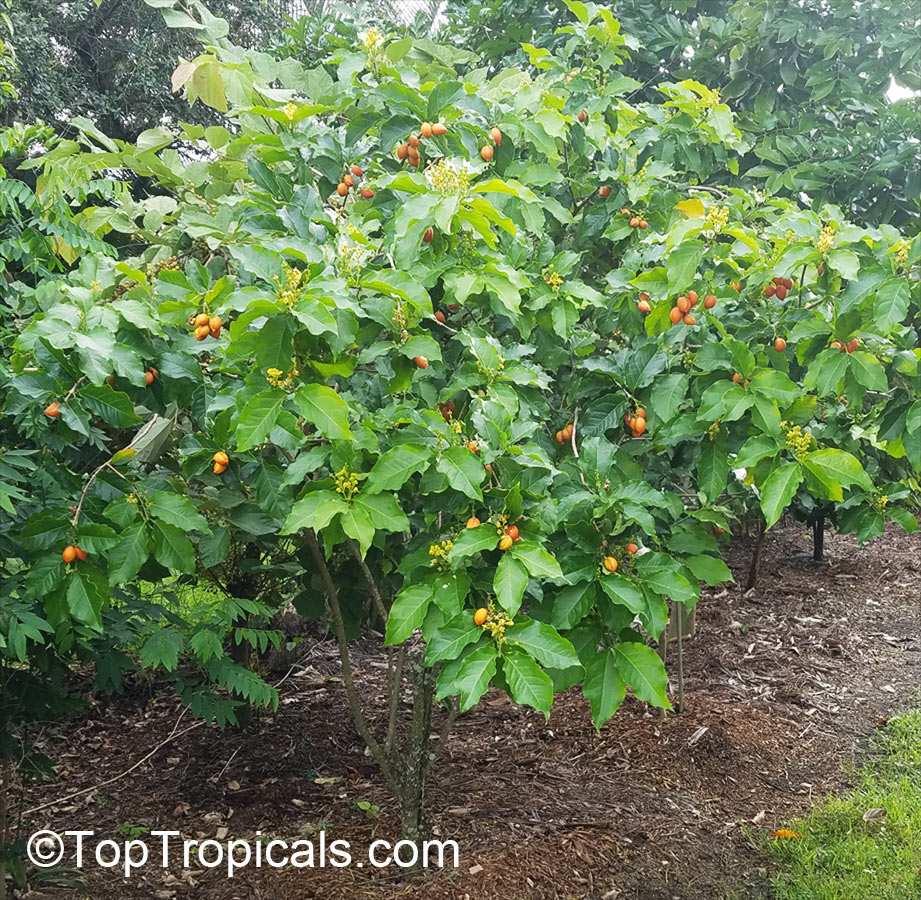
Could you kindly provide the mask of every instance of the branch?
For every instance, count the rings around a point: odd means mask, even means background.
[[[367,583],[374,602],[375,607],[385,627],[388,619],[388,613],[383,603],[381,595],[374,578],[361,552],[359,547],[354,540],[350,538],[347,542],[348,547],[359,564]]]
[[[339,650],[343,681],[349,706],[355,726],[388,782],[392,785],[396,784],[394,779],[389,760],[371,730],[363,712],[353,676],[344,622],[337,590],[325,561],[316,536],[312,529],[308,529],[306,533],[307,544],[323,582],[327,594],[333,626]]]
[[[449,702],[450,706],[448,715],[444,723],[440,734],[432,748],[429,765],[433,764],[442,753],[459,713],[459,699],[452,698]]]

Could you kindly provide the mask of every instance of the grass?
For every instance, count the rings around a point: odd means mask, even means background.
[[[870,758],[857,773],[858,785],[850,794],[832,799],[789,827],[803,838],[770,839],[766,850],[779,864],[782,872],[774,881],[775,900],[921,900],[921,716],[921,708],[895,717],[874,741]],[[864,821],[864,814],[873,809],[885,809],[886,817]]]

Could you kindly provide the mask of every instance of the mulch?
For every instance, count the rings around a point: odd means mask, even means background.
[[[461,867],[413,879],[393,869],[244,869],[230,881],[221,870],[146,867],[126,881],[118,871],[84,870],[79,890],[35,881],[28,896],[102,900],[366,900],[715,900],[729,893],[751,899],[770,897],[770,864],[760,849],[765,835],[847,785],[849,764],[863,752],[868,737],[892,710],[917,702],[921,679],[921,540],[895,529],[863,549],[850,537],[828,535],[824,563],[813,563],[806,528],[791,523],[768,534],[757,589],[742,594],[752,542],[736,540],[729,561],[739,584],[706,592],[699,607],[697,635],[686,643],[687,709],[666,718],[630,699],[599,735],[591,726],[586,703],[576,690],[559,697],[549,722],[493,690],[476,710],[460,718],[445,754],[433,771],[427,803],[437,837],[458,841]],[[123,840],[131,827],[178,830],[191,839],[268,836],[315,839],[321,829],[362,849],[376,838],[397,840],[397,810],[348,720],[331,641],[317,641],[280,687],[281,706],[243,733],[203,726],[177,737],[127,777],[68,802],[67,796],[118,775],[172,733],[180,712],[175,698],[159,683],[136,683],[127,695],[95,702],[88,712],[46,730],[41,748],[58,762],[56,783],[28,786],[25,807],[56,802],[30,818],[34,828],[94,828],[100,836]],[[378,656],[358,651],[355,668],[369,700],[380,672]],[[380,806],[379,818],[357,807],[362,800]]]

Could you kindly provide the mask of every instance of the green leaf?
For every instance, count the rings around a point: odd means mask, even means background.
[[[848,356],[835,349],[823,350],[810,365],[804,380],[804,385],[807,390],[814,390],[822,397],[836,393],[836,387],[843,377],[848,367]]]
[[[350,505],[347,505],[340,518],[340,525],[347,536],[357,540],[362,556],[364,556],[370,548],[376,530],[368,509],[354,502]]]
[[[593,723],[598,731],[616,713],[625,698],[626,686],[617,665],[617,659],[612,649],[597,652],[591,656],[585,667],[585,673],[583,681],[583,694],[590,704]]]
[[[193,574],[195,570],[195,556],[193,546],[183,530],[175,526],[162,521],[156,521],[153,530],[153,552],[158,562],[165,567],[186,574]]]
[[[542,712],[549,718],[553,697],[553,684],[550,678],[527,653],[514,646],[506,650],[502,657],[502,670],[509,688],[510,694],[517,704],[529,706]]]
[[[533,542],[525,540],[521,540],[514,543],[507,553],[511,553],[514,557],[522,562],[532,577],[537,578],[559,579],[563,578],[562,572],[558,562],[545,548]]]
[[[140,418],[135,412],[130,398],[127,394],[114,390],[107,384],[100,386],[89,386],[82,389],[78,395],[90,412],[99,417],[108,424],[116,428],[126,428],[141,422]]]
[[[327,527],[337,515],[346,511],[348,505],[341,496],[330,491],[313,491],[295,502],[281,530],[282,535],[293,534],[303,528],[310,528],[317,531]]]
[[[910,292],[907,280],[903,278],[892,278],[883,283],[879,288],[876,301],[873,306],[874,322],[885,333],[889,332],[895,325],[902,322],[907,315],[910,301]]]
[[[848,365],[853,376],[857,382],[868,390],[883,392],[888,391],[888,383],[885,369],[879,359],[864,350],[857,350],[845,356],[848,361]]]
[[[252,396],[246,403],[240,413],[236,431],[237,449],[243,452],[266,441],[276,424],[281,406],[287,396],[281,391],[277,390],[268,390]]]
[[[643,592],[634,582],[615,573],[606,573],[599,581],[602,590],[613,603],[626,608],[636,616],[645,610],[646,604]]]
[[[806,455],[803,466],[827,488],[831,499],[839,501],[843,499],[842,486],[856,485],[868,491],[873,491],[873,484],[858,459],[848,452],[833,448],[824,448]]]
[[[491,679],[495,676],[497,667],[497,650],[493,641],[476,649],[465,658],[454,679],[454,691],[460,695],[460,711],[464,712],[474,706],[488,690]]]
[[[536,620],[530,620],[510,626],[505,633],[508,640],[520,646],[544,666],[554,669],[566,669],[573,666],[581,667],[581,663],[571,643],[559,634],[553,626]]]
[[[650,400],[650,405],[655,415],[664,422],[670,421],[678,411],[686,396],[689,380],[686,375],[678,374],[667,375],[656,381],[655,389]]]
[[[486,471],[478,456],[466,447],[453,447],[446,450],[437,457],[436,468],[446,476],[452,488],[473,499],[482,500],[482,494],[479,486],[486,476]]]
[[[207,521],[198,511],[196,507],[187,497],[169,492],[158,492],[148,498],[150,512],[155,517],[185,531],[195,530],[205,532],[210,530]]]
[[[141,523],[128,526],[124,531],[120,543],[109,551],[108,556],[109,569],[108,574],[109,584],[113,585],[132,581],[148,558],[148,548],[146,527]]]
[[[564,588],[556,597],[553,604],[551,623],[558,629],[570,629],[576,626],[590,611],[594,605],[596,594],[596,587],[594,582],[583,582],[579,584]]]
[[[836,271],[845,279],[851,281],[855,279],[860,268],[860,260],[858,256],[851,251],[840,249],[838,250],[833,250],[829,253],[827,258],[830,267]]]
[[[774,468],[767,477],[761,489],[761,508],[766,520],[766,528],[770,529],[779,519],[792,500],[803,477],[802,467],[796,462],[784,462]]]
[[[353,435],[349,428],[348,421],[349,407],[337,393],[327,386],[318,384],[308,384],[302,386],[296,393],[294,398],[303,417],[316,426],[320,433],[333,440],[353,440]]]
[[[717,557],[704,554],[689,557],[684,561],[694,576],[712,586],[725,582],[730,582],[734,581],[732,574],[727,565]]]
[[[66,600],[71,616],[83,624],[97,628],[101,627],[101,610],[107,598],[107,594],[98,580],[86,569],[72,571],[67,588]]]
[[[704,440],[701,449],[701,455],[698,465],[698,488],[711,504],[715,503],[725,489],[730,468],[730,464],[724,440]]]
[[[182,635],[177,629],[168,627],[159,629],[150,636],[144,644],[140,651],[140,660],[145,668],[153,668],[161,666],[167,671],[171,672],[177,668],[180,654],[185,646],[185,641]]]
[[[692,285],[695,277],[698,265],[703,255],[705,247],[700,241],[690,240],[681,243],[670,252],[667,261],[669,295],[676,295]]]
[[[486,523],[471,529],[465,528],[454,541],[450,554],[451,561],[458,561],[485,550],[493,549],[497,546],[499,538],[494,525]]]
[[[529,580],[528,572],[522,563],[507,553],[505,553],[498,564],[494,580],[494,588],[498,602],[514,618],[520,607],[522,598]]]
[[[374,494],[366,495],[362,492],[355,496],[352,502],[354,507],[363,511],[376,530],[395,532],[408,532],[410,528],[409,521],[400,507],[396,497],[392,494]]]
[[[667,696],[667,676],[661,659],[656,652],[644,644],[633,642],[620,642],[613,649],[618,671],[623,679],[632,689],[635,696],[640,700],[659,708],[671,708]]]
[[[413,474],[423,471],[427,466],[433,455],[431,448],[417,444],[401,444],[381,454],[375,462],[363,487],[363,492],[372,494],[384,491],[399,491]]]
[[[401,643],[409,638],[416,629],[420,628],[433,598],[433,592],[430,584],[417,584],[403,588],[395,598],[390,610],[386,627],[385,645],[393,645]]]
[[[456,659],[465,648],[479,639],[483,633],[482,628],[474,624],[472,611],[465,610],[442,625],[429,638],[426,648],[426,664],[430,666],[436,663]]]

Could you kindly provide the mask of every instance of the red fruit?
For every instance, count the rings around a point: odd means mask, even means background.
[[[636,416],[639,418],[646,419],[646,412],[644,408],[641,407],[636,410]]]
[[[787,290],[791,290],[793,287],[793,283],[792,279],[785,278],[781,280],[783,285]]]
[[[350,174],[346,174],[343,178],[343,182],[347,187],[351,188],[355,184],[355,180]]]
[[[494,127],[489,131],[490,136],[495,144],[497,146],[501,145],[502,139],[502,133],[498,127]]]
[[[785,340],[781,337],[777,337],[774,342],[775,349],[779,354],[785,351],[787,345]]]
[[[492,146],[488,145],[484,145],[479,152],[481,156],[484,161],[488,162],[493,159],[494,154],[494,150]]]
[[[632,217],[629,223],[631,227],[635,228],[640,226],[641,220],[637,217]]]
[[[83,561],[87,560],[87,555],[86,551],[79,547],[75,545],[73,549],[75,550],[76,554],[78,560]]]
[[[60,416],[59,406],[60,408],[60,403],[56,401],[48,405],[44,410],[44,414],[49,417],[54,418]]]
[[[364,173],[362,168],[356,164],[354,164],[349,168],[352,174],[357,177],[362,177]]]
[[[435,136],[440,136],[446,134],[448,129],[443,123],[433,123],[432,128],[432,134]]]
[[[506,535],[510,537],[514,540],[517,540],[519,536],[519,528],[515,525],[508,525],[505,530]]]
[[[626,551],[631,554],[636,554],[639,548],[635,543],[631,542],[626,545]]]
[[[859,345],[859,341],[857,339],[853,339],[847,343],[846,348],[847,353],[852,353],[858,349]]]
[[[76,551],[76,547],[69,545],[62,550],[62,557],[65,563],[72,563],[76,559],[77,555]]]
[[[467,443],[467,449],[476,454],[480,453],[479,452],[478,446],[475,441],[471,441]]]
[[[432,227],[428,227],[424,233],[422,238],[423,242],[427,244],[431,242],[434,236],[434,232]]]
[[[736,372],[737,373],[734,373],[732,377],[732,381],[737,384],[741,382],[742,381],[742,377],[740,373]]]
[[[773,276],[772,281],[775,285],[779,285],[783,284],[784,279],[783,278],[778,276]]]
[[[376,193],[372,189],[368,188],[364,188],[361,192],[361,196],[365,199],[370,199],[374,197]]]
[[[766,297],[770,297],[774,296],[777,288],[773,285],[768,285],[764,290],[764,294]]]
[[[491,474],[493,473],[493,470],[490,464],[489,465],[488,463],[484,465],[485,470]]]
[[[603,185],[599,188],[598,193],[602,198],[606,198],[610,196],[611,192],[611,187],[607,185]]]
[[[429,363],[426,357],[421,356],[417,356],[412,359],[419,369],[424,369],[428,368]]]
[[[642,229],[647,229],[648,225],[647,221],[643,219],[642,218],[639,222],[639,227]]]
[[[714,295],[710,294],[705,297],[703,303],[705,309],[711,309],[715,307],[717,299]]]
[[[780,285],[776,287],[775,294],[777,298],[782,301],[786,299],[787,295],[787,289],[784,285]]]
[[[647,427],[645,418],[635,417],[632,427],[635,436],[641,436],[647,429]]]
[[[446,318],[445,313],[439,310],[434,313],[435,319],[444,325],[446,322]]]
[[[649,294],[645,292],[641,292],[638,296],[639,300],[644,301],[648,301],[650,300],[650,296]]]
[[[152,384],[154,380],[153,374],[149,370],[145,372],[145,384],[148,386]]]
[[[648,313],[651,311],[651,307],[647,300],[642,300],[637,304],[638,310],[642,313]]]
[[[585,123],[588,117],[586,112],[583,108],[578,114],[577,118],[580,123]]]

